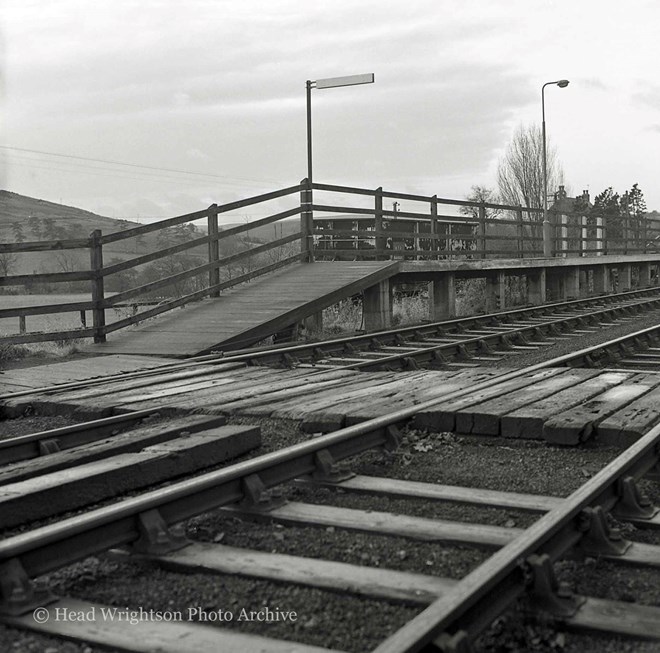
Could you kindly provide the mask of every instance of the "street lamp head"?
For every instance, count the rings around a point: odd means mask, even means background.
[[[362,74],[316,80],[311,82],[316,89],[333,88],[343,86],[361,85],[362,84],[374,83],[375,79],[374,73],[370,73],[366,74]]]
[[[569,85],[569,80],[564,79],[557,82],[556,82],[559,87],[562,88],[563,88]]]

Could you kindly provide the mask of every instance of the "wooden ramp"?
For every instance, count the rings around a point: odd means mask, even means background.
[[[219,298],[209,299],[177,309],[160,318],[147,321],[135,328],[110,334],[107,342],[88,346],[87,351],[97,354],[137,354],[159,356],[191,356],[216,350],[231,350],[249,346],[335,303],[396,274],[398,270],[398,262],[341,261],[337,262],[316,262],[312,264],[295,264],[282,270],[223,293]]]

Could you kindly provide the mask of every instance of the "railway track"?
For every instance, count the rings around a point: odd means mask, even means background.
[[[571,357],[565,360],[565,364],[575,367],[606,368],[614,368],[618,370],[630,370],[650,372],[660,372],[660,325],[636,331],[628,334],[602,343],[598,346],[578,351]]]
[[[249,350],[227,353],[223,360],[245,360],[251,364],[296,366],[302,364],[311,364],[318,368],[341,366],[348,369],[373,370],[382,369],[416,369],[422,366],[441,367],[445,365],[479,365],[485,362],[500,361],[509,356],[541,348],[562,339],[593,333],[621,322],[634,320],[636,315],[659,307],[657,290],[647,289],[604,297],[570,301],[539,307],[531,307],[431,324],[408,327],[315,343],[309,343],[259,351]]]
[[[441,369],[447,365],[457,367],[476,367],[483,363],[496,362],[526,352],[533,351],[561,340],[592,333],[617,324],[634,321],[635,316],[660,308],[660,288],[648,288],[611,295],[519,309],[440,322],[321,341],[208,354],[150,369],[29,390],[0,394],[0,400],[41,393],[47,395],[51,390],[57,392],[108,384],[117,380],[148,379],[168,374],[194,375],[214,366],[235,363],[245,363],[249,365],[287,367],[312,366],[316,369],[394,370],[427,367]]]
[[[660,425],[653,428],[566,498],[537,493],[495,490],[437,483],[410,479],[412,467],[406,467],[408,479],[361,473],[355,476],[341,465],[382,447],[400,452],[403,427],[420,412],[465,396],[465,389],[288,447],[162,486],[9,536],[0,541],[0,611],[4,624],[123,650],[148,650],[181,651],[230,651],[339,650],[317,636],[314,645],[291,617],[291,610],[268,605],[274,620],[282,619],[278,639],[262,628],[254,635],[253,621],[222,621],[219,611],[240,613],[241,605],[232,610],[231,596],[209,598],[204,621],[200,612],[170,621],[144,617],[129,629],[121,618],[110,618],[94,587],[87,587],[80,598],[58,598],[30,580],[119,547],[131,547],[131,560],[145,558],[166,568],[196,574],[194,582],[205,586],[207,575],[216,574],[339,593],[349,612],[343,618],[351,624],[352,596],[377,602],[392,617],[379,642],[369,648],[381,653],[428,650],[467,652],[491,623],[524,598],[529,612],[558,620],[557,633],[565,629],[660,641],[660,607],[575,595],[558,582],[554,567],[567,558],[605,562],[623,570],[635,567],[652,576],[660,568],[659,510],[639,490],[640,482],[659,495],[650,481],[657,472],[660,449]],[[333,535],[338,531],[358,532],[378,539],[395,538],[397,545],[387,548],[376,564],[371,559],[345,562],[227,546],[217,536],[206,542],[187,540],[176,526],[211,510],[225,519],[258,520]],[[402,540],[408,549],[453,547],[477,551],[483,556],[460,578],[396,569]],[[572,364],[593,354],[594,348],[525,369],[509,371],[471,386],[469,393],[478,393],[547,366]],[[403,501],[402,513],[379,509],[357,509],[346,499],[355,495],[367,495],[380,502]],[[436,471],[443,462],[442,437],[427,439],[420,437],[411,449],[421,455],[437,450]],[[524,527],[495,524],[475,509],[513,511]],[[82,619],[35,621],[35,609],[54,615],[92,614],[102,616],[91,624]],[[435,506],[446,503],[467,507],[459,519],[437,518]],[[632,542],[613,529],[613,519],[630,532],[648,534]],[[137,610],[136,599],[120,592],[118,600]],[[422,517],[405,509],[412,501],[422,506]],[[169,604],[154,599],[155,610],[163,614]],[[333,499],[318,499],[322,487]],[[363,650],[359,637],[350,650]],[[309,491],[312,501],[297,501]]]

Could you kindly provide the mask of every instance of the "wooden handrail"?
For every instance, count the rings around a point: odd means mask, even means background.
[[[207,272],[211,269],[218,268],[283,245],[300,239],[300,232],[288,236],[253,248],[239,252],[228,257],[207,263],[141,286],[122,292],[116,294],[111,297],[105,299],[104,307],[110,307],[117,303],[139,295],[147,293]]]
[[[390,258],[443,259],[461,257],[470,259],[504,256],[541,257],[541,209],[445,198],[329,184],[310,183],[304,178],[299,184],[222,205],[213,205],[203,210],[104,235],[96,231],[90,238],[0,244],[0,253],[44,252],[71,249],[89,249],[91,269],[0,277],[0,286],[87,281],[93,289],[93,301],[0,309],[0,317],[19,317],[21,330],[25,329],[25,316],[80,311],[83,328],[54,334],[30,333],[17,335],[21,342],[94,336],[98,341],[112,331],[206,296],[217,296],[221,290],[297,260],[312,262],[315,258],[349,257],[382,260]],[[589,222],[578,214],[551,214],[554,247],[558,256],[642,252],[655,249],[651,243],[660,235],[660,222],[626,218],[608,226],[605,218],[591,213]],[[164,248],[106,266],[103,261],[104,245],[203,219],[207,221],[208,233]],[[104,284],[116,274],[197,248],[207,248],[201,265],[104,297]],[[205,287],[109,325],[104,324],[106,310],[165,287],[206,274]],[[294,216],[300,216],[300,230],[296,233],[220,258],[219,245],[221,241]],[[301,240],[301,253],[220,283],[221,268],[293,242]],[[221,231],[218,227],[218,215],[296,194],[296,206]],[[313,203],[314,191],[372,198],[370,207],[341,206],[342,202]],[[382,206],[385,198],[415,202],[427,205],[427,210],[393,211]],[[478,217],[438,214],[438,205],[472,208]],[[348,214],[339,219],[355,219],[361,229],[343,228],[335,215]],[[85,312],[92,310],[94,329],[86,329]],[[500,217],[487,217],[487,209],[510,212]],[[454,224],[471,233],[451,233]],[[415,231],[399,231],[412,223]],[[318,223],[333,223],[329,230]],[[387,249],[388,239],[396,249]],[[404,242],[414,249],[400,248]],[[453,249],[460,242],[462,249]]]
[[[184,224],[208,217],[209,209],[205,210],[159,221],[148,225],[144,225],[134,228],[110,234],[103,236],[101,242],[105,244],[141,235],[173,226]],[[299,192],[300,184],[279,190],[222,205],[218,205],[216,209],[218,213],[223,213],[242,208]]]

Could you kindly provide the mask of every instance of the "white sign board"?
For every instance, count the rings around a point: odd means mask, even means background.
[[[355,85],[373,83],[374,81],[374,73],[369,73],[367,74],[363,74],[340,77],[322,79],[320,80],[316,80],[315,85],[317,89],[330,88],[334,87]]]

